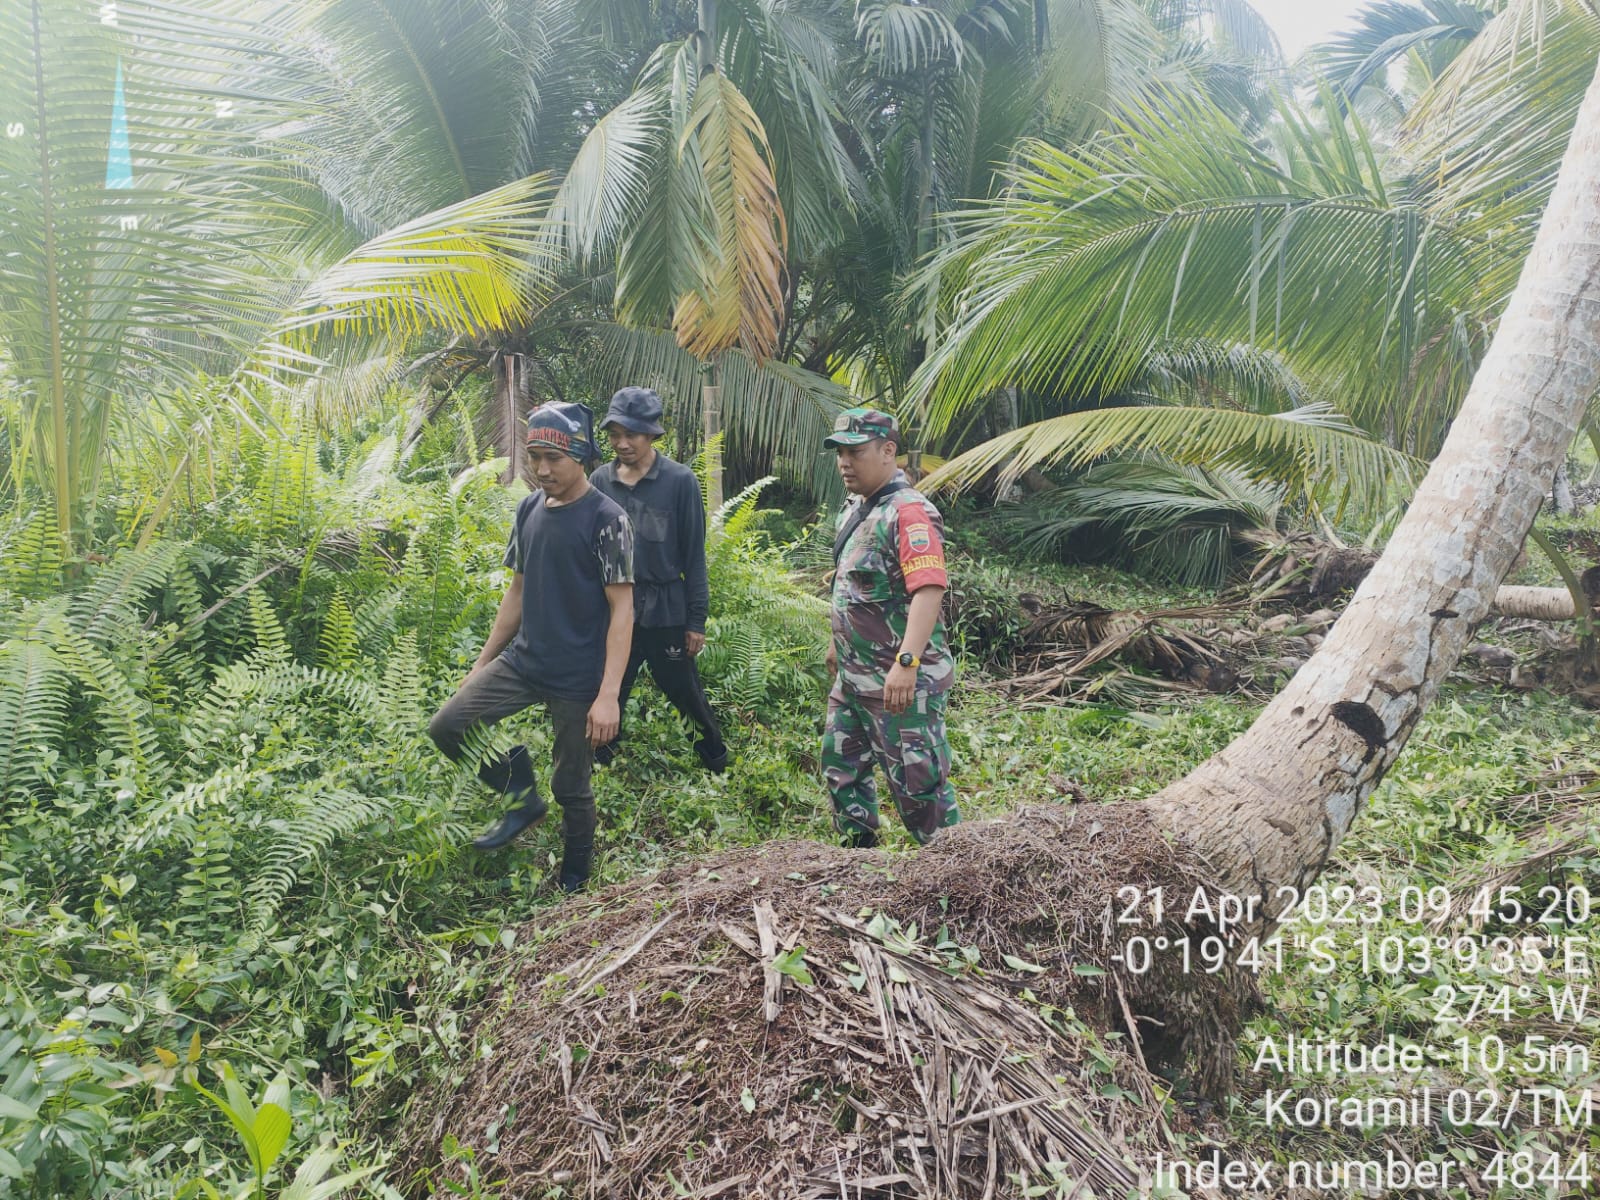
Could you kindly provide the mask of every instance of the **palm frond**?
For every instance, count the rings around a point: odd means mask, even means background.
[[[1205,16],[1210,18],[1214,35],[1224,52],[1242,61],[1254,64],[1257,70],[1265,73],[1283,67],[1283,53],[1275,29],[1248,0],[1205,0],[1202,7]]]
[[[1068,138],[1078,140],[1100,127],[1105,114],[1133,104],[1157,80],[1165,54],[1165,38],[1137,0],[1050,0],[1048,7],[1048,52],[1044,61],[1045,88],[1050,122]]]
[[[854,403],[850,393],[833,381],[796,366],[771,359],[761,363],[736,348],[719,356],[722,415],[732,461],[771,470],[800,483],[819,500],[838,496],[840,487],[830,454],[821,446],[838,412]],[[670,333],[600,323],[590,328],[599,346],[591,361],[590,377],[595,394],[604,395],[624,385],[650,386],[661,395],[679,431],[698,430],[705,365],[677,345]]]
[[[927,70],[936,62],[950,62],[959,68],[967,52],[966,43],[955,23],[938,8],[899,0],[858,1],[856,7],[856,35],[870,63],[880,71],[892,74],[907,74]]]
[[[1100,463],[1052,491],[997,510],[1013,546],[1024,554],[1046,556],[1109,557],[1189,585],[1216,586],[1223,581],[1243,547],[1234,536],[1242,530],[1276,530],[1284,499],[1283,488],[1255,480],[1238,471],[1184,467],[1152,459]]]
[[[568,169],[551,206],[549,230],[572,260],[583,265],[616,247],[643,210],[664,157],[667,120],[665,92],[658,86],[640,87],[595,123]]]
[[[1141,375],[1130,382],[1129,394],[1171,403],[1209,402],[1216,407],[1237,407],[1263,414],[1301,408],[1312,402],[1311,388],[1292,371],[1280,355],[1246,343],[1225,343],[1204,339],[1157,344],[1146,359]]]
[[[30,464],[47,475],[63,530],[70,529],[80,502],[94,491],[111,410],[129,390],[190,378],[196,341],[223,339],[241,315],[259,317],[261,281],[282,269],[278,237],[298,220],[276,189],[293,173],[286,160],[267,156],[267,126],[284,113],[278,92],[277,27],[232,19],[226,6],[127,4],[115,26],[87,19],[72,7],[33,1],[0,6],[0,105],[9,130],[0,147],[0,344],[21,390],[35,441]],[[114,90],[120,77],[130,115],[132,185],[107,189],[106,178]]]
[[[651,184],[645,204],[626,234],[617,258],[614,310],[621,322],[641,326],[667,325],[675,301],[695,283],[688,251],[701,185],[695,160],[675,149],[689,130],[693,99],[700,74],[692,40],[658,45],[641,75],[640,89],[656,88],[666,105],[669,143],[651,172]]]
[[[296,299],[292,311],[272,331],[279,338],[324,327],[336,336],[372,328],[408,336],[429,328],[471,334],[512,326],[531,308],[538,288],[547,285],[557,266],[542,237],[551,189],[547,176],[537,175],[508,184],[415,219],[370,240],[311,282]]]
[[[678,298],[672,323],[681,345],[701,358],[738,346],[760,361],[775,353],[785,309],[783,276],[787,251],[787,227],[770,165],[764,127],[736,86],[720,72],[711,72],[698,79],[689,124],[680,137],[678,152],[696,164],[701,207],[689,246],[695,285]]]
[[[1154,453],[1180,465],[1233,470],[1251,479],[1280,483],[1298,496],[1334,495],[1375,503],[1393,485],[1404,486],[1420,476],[1421,463],[1365,436],[1324,406],[1309,406],[1293,413],[1270,415],[1180,406],[1106,408],[1076,412],[1031,424],[995,438],[952,459],[923,480],[924,488],[967,487],[996,470],[1003,489],[1031,468],[1059,465],[1082,468],[1110,455]]]
[[[791,256],[804,257],[835,239],[856,193],[864,184],[840,134],[847,122],[835,95],[840,79],[840,52],[849,35],[840,13],[824,8],[756,0],[721,0],[718,12],[723,35],[719,51],[719,69],[737,83],[765,130],[782,209],[789,222]]]
[[[317,179],[370,232],[389,228],[508,182],[535,169],[527,150],[539,121],[559,121],[565,115],[541,103],[545,89],[567,63],[550,43],[556,38],[567,59],[577,54],[577,15],[571,3],[542,3],[521,22],[508,21],[503,5],[484,0],[455,0],[446,4],[406,0],[343,0],[307,8],[311,16],[293,46],[318,70],[308,97],[313,112],[299,136],[311,150],[310,162]]]
[[[1515,284],[1575,124],[1578,108],[1600,60],[1600,9],[1585,0],[1511,0],[1447,69],[1408,117],[1404,150],[1417,167],[1432,209],[1443,216],[1466,218],[1465,230],[1494,238],[1500,252],[1480,275],[1481,312],[1498,312]]]
[[[1438,336],[1471,301],[1483,260],[1475,245],[1413,203],[1388,197],[1358,130],[1319,134],[1307,123],[1289,131],[1296,155],[1287,171],[1255,147],[1228,118],[1202,100],[1170,95],[1118,117],[1112,132],[1075,152],[1029,143],[1006,194],[963,215],[961,238],[927,267],[965,283],[949,300],[954,319],[913,383],[913,392],[930,395],[934,428],[948,428],[963,410],[1006,384],[1054,395],[1113,396],[1130,384],[1160,343],[1201,338],[1268,348],[1368,429],[1417,398],[1418,355],[1448,349]]]
[[[1347,100],[1373,81],[1381,83],[1390,66],[1413,54],[1423,55],[1435,76],[1483,30],[1494,14],[1481,5],[1460,0],[1372,0],[1357,13],[1353,25],[1316,49],[1319,65],[1325,77],[1338,88]]]

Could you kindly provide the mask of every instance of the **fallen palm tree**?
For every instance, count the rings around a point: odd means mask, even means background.
[[[1250,531],[1240,536],[1261,549],[1249,578],[1256,599],[1326,601],[1356,588],[1379,559],[1376,552],[1365,548],[1335,545],[1307,533],[1284,534],[1268,531]],[[1575,620],[1578,614],[1570,588],[1503,585],[1496,590],[1489,614],[1496,617],[1550,621]],[[1590,566],[1578,578],[1581,591],[1588,597],[1590,614],[1600,617],[1600,566]]]

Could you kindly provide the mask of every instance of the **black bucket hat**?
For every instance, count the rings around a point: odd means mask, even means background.
[[[613,422],[632,432],[650,435],[661,435],[665,433],[660,421],[663,411],[662,401],[656,392],[647,388],[629,386],[619,390],[611,397],[607,411],[601,423],[602,429]]]

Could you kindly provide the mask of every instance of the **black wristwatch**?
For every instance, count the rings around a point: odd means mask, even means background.
[[[899,665],[906,668],[914,668],[920,665],[920,658],[907,651],[901,651],[898,655],[896,660]]]

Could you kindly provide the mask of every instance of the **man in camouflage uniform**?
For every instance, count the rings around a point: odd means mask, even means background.
[[[872,771],[874,759],[882,766],[902,821],[919,845],[941,828],[959,822],[955,793],[948,779],[950,757],[944,722],[947,694],[954,681],[954,666],[939,616],[948,581],[942,545],[942,519],[937,509],[908,483],[894,458],[902,438],[893,416],[870,408],[854,408],[841,413],[824,445],[836,450],[840,476],[856,500],[841,513],[835,540],[829,669],[836,672],[822,748],[822,766],[833,804],[835,823],[848,847],[876,846],[880,821]]]

